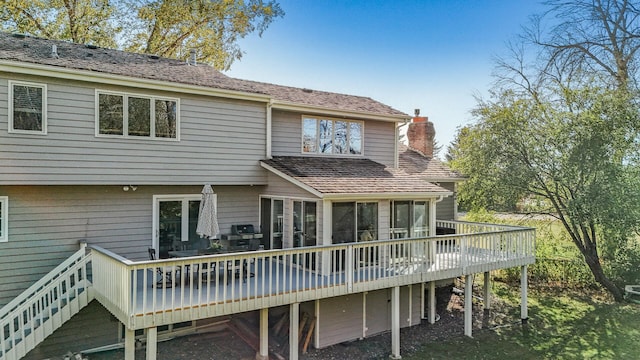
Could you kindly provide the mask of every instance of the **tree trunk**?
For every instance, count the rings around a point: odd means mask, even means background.
[[[614,298],[616,302],[623,302],[623,294],[622,290],[618,287],[604,274],[598,255],[595,253],[591,253],[591,249],[586,248],[583,253],[585,260],[591,271],[594,276],[595,280],[605,288]]]

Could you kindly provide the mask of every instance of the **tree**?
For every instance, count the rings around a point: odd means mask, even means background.
[[[623,0],[556,0],[547,2],[550,8],[544,16],[536,17],[535,25],[526,31],[523,42],[510,46],[511,56],[508,60],[499,59],[495,74],[497,80],[489,100],[479,99],[474,114],[478,122],[459,133],[451,165],[469,177],[468,181],[460,187],[460,199],[477,208],[502,209],[527,196],[542,198],[549,207],[538,211],[557,218],[581,253],[594,278],[618,300],[622,300],[621,277],[613,270],[620,267],[615,262],[636,242],[640,224],[640,127],[636,71],[640,33],[640,13],[631,2]],[[543,20],[550,20],[552,24],[549,31],[542,29]],[[533,62],[526,59],[532,49],[534,53]]]
[[[30,35],[54,39],[69,40],[79,43],[90,43],[100,46],[125,49],[129,51],[147,53],[187,60],[192,49],[196,51],[198,61],[210,63],[219,70],[227,70],[234,61],[241,58],[242,52],[237,43],[239,39],[256,31],[260,36],[275,19],[285,14],[276,1],[250,0],[122,0],[118,1],[98,0],[0,0],[0,18],[2,31],[16,31]]]
[[[634,82],[637,87],[637,54],[640,47],[640,9],[636,3],[626,0],[552,0],[545,3],[549,6],[549,11],[543,16],[534,17],[533,25],[526,31],[526,37],[544,50],[546,61],[542,64],[548,69],[561,69],[566,76],[588,72],[593,76],[598,75],[600,79],[619,88],[626,88]],[[546,21],[553,24],[548,31],[544,31],[542,24]]]
[[[182,0],[157,0],[153,1],[142,1],[142,5],[137,7],[138,18],[139,22],[137,31],[130,40],[126,50],[137,52],[153,53],[162,56],[186,59],[191,49],[197,50],[197,60],[212,63],[218,69],[229,69],[233,61],[241,58],[242,52],[237,44],[237,40],[256,30],[260,36],[275,18],[281,17],[284,13],[275,1],[264,2],[260,0],[229,1],[194,0],[186,2]]]
[[[116,47],[115,39],[122,29],[112,21],[116,9],[106,0],[0,0],[0,12],[1,30],[6,31],[14,31],[35,36],[52,39],[70,40],[77,43],[92,44],[105,47]]]
[[[544,98],[524,97],[508,91],[496,93],[492,100],[480,102],[474,113],[480,121],[469,128],[467,135],[460,138],[458,156],[451,164],[471,179],[461,187],[460,198],[479,207],[493,207],[501,205],[496,200],[519,197],[530,194],[546,199],[550,207],[538,211],[559,219],[572,240],[581,252],[595,279],[618,300],[622,299],[622,289],[603,271],[602,256],[607,256],[617,249],[626,247],[640,227],[640,171],[638,171],[640,124],[637,106],[623,91],[597,88],[573,89],[561,88]]]

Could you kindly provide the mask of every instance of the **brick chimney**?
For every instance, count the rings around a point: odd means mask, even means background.
[[[420,117],[420,109],[416,109],[415,114],[407,130],[407,135],[409,146],[412,150],[416,150],[429,158],[433,158],[433,148],[435,136],[435,131],[434,124],[428,120],[428,117]]]

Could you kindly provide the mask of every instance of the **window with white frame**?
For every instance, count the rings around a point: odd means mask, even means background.
[[[143,138],[170,139],[179,140],[179,100],[177,99],[102,91],[96,91],[97,112],[97,124],[96,135],[100,135]]]
[[[8,240],[8,196],[0,196],[0,242],[7,242]]]
[[[427,201],[411,201],[404,200],[400,201],[392,201],[391,205],[392,211],[390,219],[390,239],[424,237],[429,236],[429,207],[430,203]]]
[[[325,119],[310,117],[303,117],[302,122],[302,153],[353,155],[362,155],[363,129],[364,126],[362,121]]]
[[[9,132],[19,133],[40,134],[46,134],[47,122],[47,101],[46,103],[47,89],[46,84],[42,84],[14,81],[9,81]]]

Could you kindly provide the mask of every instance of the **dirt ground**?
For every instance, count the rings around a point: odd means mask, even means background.
[[[226,330],[221,332],[192,335],[158,343],[158,360],[247,360],[255,358],[255,351],[233,332]],[[419,325],[401,329],[401,355],[409,355],[425,344],[464,336],[463,299],[452,292],[450,288],[440,288],[437,292],[437,312],[439,319],[434,325],[424,321]],[[299,358],[303,360],[321,359],[325,360],[336,359],[388,359],[391,352],[391,334],[387,332],[361,340],[352,341],[320,349],[310,348],[306,354],[301,354]],[[474,299],[474,330],[493,326],[508,322],[517,321],[512,314],[507,316],[505,307],[494,298],[491,312],[482,312],[481,303]],[[110,351],[86,355],[87,360],[103,360],[120,359],[124,357],[123,350]],[[146,359],[146,354],[144,348],[136,350],[136,359]],[[283,348],[287,348],[288,344],[283,344]]]

